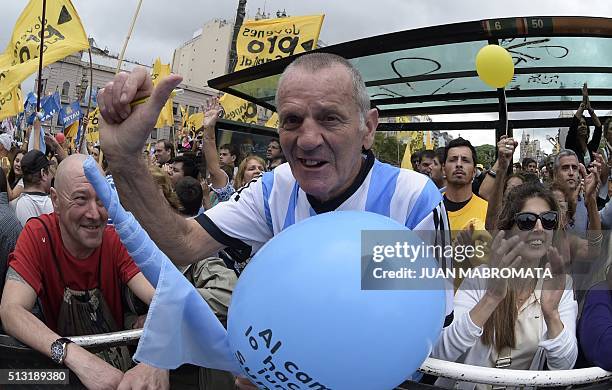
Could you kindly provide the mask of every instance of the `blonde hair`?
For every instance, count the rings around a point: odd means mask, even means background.
[[[266,165],[264,159],[258,156],[254,155],[250,155],[243,159],[239,166],[236,176],[234,179],[234,188],[237,190],[247,183],[244,182],[244,177],[246,170],[248,162],[252,160],[255,160],[261,164],[264,169]]]
[[[165,198],[173,209],[177,210],[181,210],[182,207],[178,198],[173,188],[171,180],[169,176],[160,168],[154,165],[149,165],[149,171],[155,182],[162,191]]]

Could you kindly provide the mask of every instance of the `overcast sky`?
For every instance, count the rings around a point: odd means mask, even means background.
[[[612,17],[612,0],[567,1],[569,0],[380,0],[373,1],[353,0],[311,0],[307,1],[247,0],[247,17],[253,18],[259,8],[273,14],[280,9],[285,9],[289,15],[326,14],[320,37],[328,45],[379,34],[428,26],[498,17],[557,15],[597,16]],[[174,48],[191,38],[194,32],[210,19],[223,18],[233,22],[238,0],[144,0],[138,20],[127,50],[126,57],[149,65],[158,55],[166,62],[170,62]],[[94,37],[99,45],[116,53],[120,51],[138,0],[72,0],[81,18],[88,35]],[[15,22],[29,0],[2,0],[2,13],[0,19],[0,47],[6,47]],[[460,134],[477,144],[494,143],[493,132],[464,131]],[[546,141],[543,132],[536,133],[546,151],[550,150],[550,143]],[[482,114],[468,119],[496,119],[496,114]],[[32,89],[33,80],[23,85],[26,90]]]

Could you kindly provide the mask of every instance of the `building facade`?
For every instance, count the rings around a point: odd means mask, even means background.
[[[59,91],[63,107],[75,101],[80,101],[82,113],[86,113],[89,94],[93,91],[92,99],[94,103],[92,109],[95,105],[95,99],[97,92],[113,79],[117,67],[118,57],[105,50],[96,47],[94,39],[90,39],[92,54],[92,83],[90,79],[89,52],[80,52],[63,59],[43,68],[42,77],[42,90],[45,95]],[[166,127],[153,130],[148,141],[149,142],[159,139],[170,139],[174,131],[180,129],[181,117],[179,106],[187,107],[190,113],[198,112],[207,99],[218,94],[216,90],[208,88],[199,88],[183,83],[177,87],[184,91],[173,98],[173,110],[175,122],[174,127]],[[52,119],[42,124],[49,128],[52,133],[62,132],[63,128],[59,122],[57,113]],[[140,64],[134,61],[123,60],[120,70],[129,72],[139,65],[151,70],[151,65]]]
[[[229,62],[229,55],[233,30],[233,24],[221,19],[213,19],[205,24],[202,28],[193,34],[193,38],[182,45],[174,51],[172,63],[172,72],[183,76],[185,84],[199,88],[207,88],[209,80],[226,74]]]
[[[539,165],[544,163],[544,160],[546,156],[541,148],[540,141],[536,139],[530,141],[530,135],[525,131],[523,131],[520,144],[520,159],[521,163],[525,158],[533,158]]]

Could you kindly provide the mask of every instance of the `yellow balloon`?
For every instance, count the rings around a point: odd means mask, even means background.
[[[488,85],[494,88],[503,88],[510,82],[514,74],[514,64],[511,56],[507,50],[497,45],[488,45],[480,49],[476,57],[476,68],[479,78]]]

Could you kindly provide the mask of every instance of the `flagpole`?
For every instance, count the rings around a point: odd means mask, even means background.
[[[46,0],[43,0],[42,11],[42,19],[40,37],[39,65],[38,72],[37,99],[36,108],[36,112],[35,116],[32,130],[34,139],[34,144],[33,148],[40,151],[40,146],[41,124],[39,119],[37,115],[40,111],[41,108],[40,105],[42,90],[42,74],[43,60],[44,40],[44,36],[46,21]]]
[[[134,28],[137,17],[139,13],[140,7],[141,9],[142,0],[139,0],[136,10],[134,15],[127,35],[120,55],[118,61],[116,72],[117,73],[119,73],[126,49],[130,38]]]
[[[90,111],[93,92],[93,70],[92,61],[91,46],[88,50],[89,58],[89,63],[90,79],[89,84],[90,92],[88,100],[87,110],[86,113],[85,118],[89,119],[89,115]],[[77,150],[77,153],[80,153],[82,149],[83,143],[85,139],[87,130],[87,126],[83,126],[85,121],[82,121],[81,126],[82,124],[81,136]]]
[[[40,112],[40,102],[42,87],[42,74],[43,60],[44,38],[44,33],[46,21],[46,0],[43,0],[42,17],[41,31],[40,38],[39,64],[38,73],[38,78],[37,99],[36,112]]]

